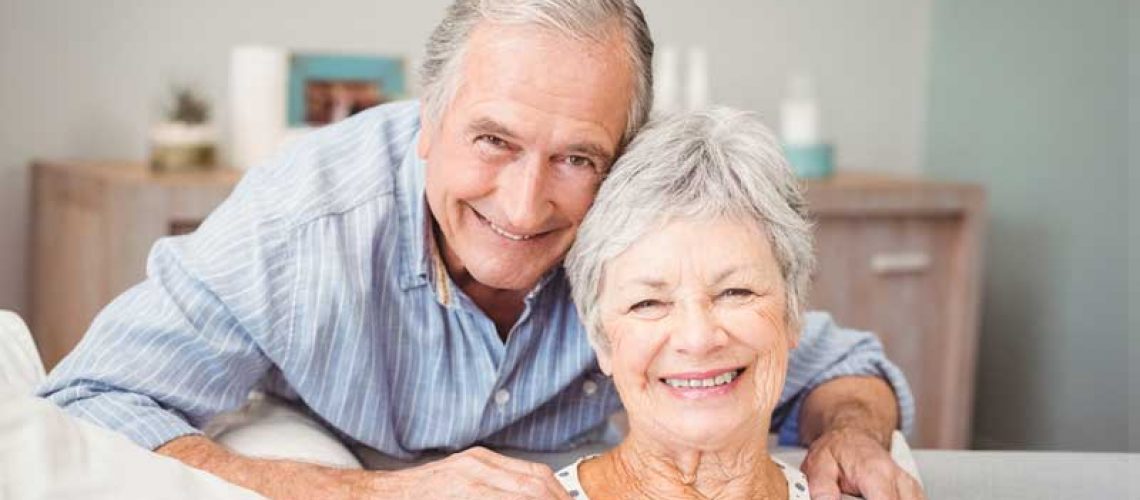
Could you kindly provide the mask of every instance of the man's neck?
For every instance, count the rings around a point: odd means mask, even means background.
[[[736,442],[731,448],[710,452],[668,445],[635,432],[631,433],[619,446],[594,460],[584,462],[579,471],[583,486],[591,496],[602,498],[621,498],[736,499],[786,499],[788,495],[786,478],[769,456],[766,447],[766,437],[761,432],[754,438]]]
[[[527,292],[523,291],[497,289],[484,285],[476,280],[464,269],[456,273],[452,273],[449,266],[449,274],[458,287],[494,322],[501,339],[506,341],[510,331],[521,315],[524,308],[524,300]]]
[[[458,256],[447,246],[433,220],[432,227],[432,235],[440,258],[449,277],[494,323],[500,338],[505,342],[511,330],[523,312],[527,291],[499,289],[487,286],[475,279],[469,272]]]

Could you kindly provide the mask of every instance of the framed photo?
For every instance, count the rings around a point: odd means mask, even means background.
[[[361,111],[386,102],[402,99],[407,96],[404,58],[364,55],[320,54],[292,53],[289,58],[288,70],[287,127],[292,128],[316,127],[336,122]]]

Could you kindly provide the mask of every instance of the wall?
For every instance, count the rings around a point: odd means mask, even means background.
[[[1130,295],[1129,310],[1130,314],[1129,359],[1130,384],[1129,391],[1130,410],[1129,423],[1129,450],[1140,450],[1140,303],[1140,235],[1140,138],[1140,65],[1140,3],[1133,1],[1129,5],[1129,129],[1129,169],[1130,173],[1129,214],[1128,226],[1130,235],[1129,258],[1129,285]]]
[[[254,0],[134,1],[0,0],[0,107],[8,118],[0,123],[0,308],[22,310],[25,303],[26,238],[28,219],[28,162],[33,158],[144,158],[146,131],[169,82],[194,82],[218,103],[218,116],[225,127],[226,73],[230,46],[245,43],[262,43],[296,48],[386,52],[416,56],[447,2],[443,0],[404,2],[375,0],[283,1]],[[826,130],[836,139],[840,165],[901,172],[915,171],[920,158],[930,0],[785,1],[719,0],[714,4],[695,0],[647,0],[642,3],[659,44],[681,47],[696,44],[708,47],[714,100],[756,110],[773,119],[787,74],[795,69],[817,72],[820,93],[825,105]]]
[[[1063,0],[938,0],[933,9],[926,171],[934,176],[979,182],[988,188],[991,209],[976,412],[976,446],[987,448],[1012,448],[1140,451],[1135,439],[1129,447],[1129,356],[1136,365],[1136,320],[1129,326],[1128,311],[1138,304],[1127,283],[1130,230],[1135,263],[1135,222],[1129,223],[1128,112],[1125,104],[1138,85],[1128,83],[1127,8],[1123,0],[1076,2]],[[1135,221],[1135,195],[1130,218]]]

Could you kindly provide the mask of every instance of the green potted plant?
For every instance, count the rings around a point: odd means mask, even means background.
[[[172,94],[172,101],[166,109],[163,121],[152,127],[150,135],[150,165],[155,171],[164,172],[212,168],[216,161],[216,132],[209,122],[210,116],[210,108],[208,102],[189,87],[174,87]]]

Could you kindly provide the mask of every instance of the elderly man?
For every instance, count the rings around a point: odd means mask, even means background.
[[[492,453],[485,448],[554,451],[595,440],[620,404],[611,382],[601,374],[572,303],[561,262],[610,165],[646,119],[651,103],[652,42],[641,11],[632,0],[457,0],[431,38],[423,68],[424,102],[385,105],[311,134],[276,159],[249,172],[230,198],[192,235],[158,241],[149,259],[147,280],[123,294],[102,312],[81,344],[53,373],[41,393],[70,413],[119,431],[138,443],[271,497],[565,498],[549,468]],[[805,467],[815,494],[861,491],[871,498],[893,498],[898,474],[885,449],[890,433],[912,417],[911,399],[901,375],[869,334],[838,329],[822,314],[806,320],[800,346],[791,356],[787,387],[772,422],[783,441],[811,443]],[[216,415],[240,407],[254,387],[301,403],[344,440],[405,460],[430,450],[459,452],[445,459],[397,472],[341,470],[286,460],[261,460],[238,455],[202,436],[198,429]]]

